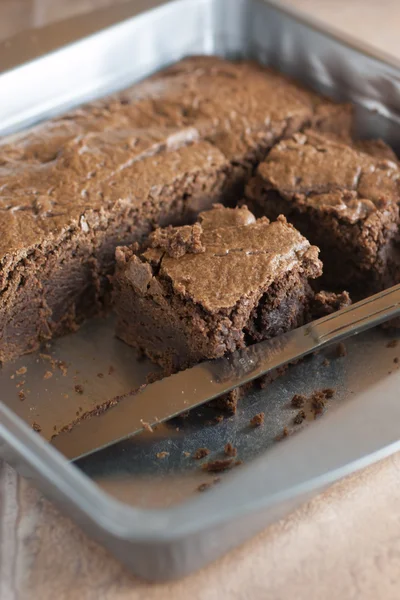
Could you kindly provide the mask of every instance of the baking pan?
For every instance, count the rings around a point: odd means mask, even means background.
[[[398,391],[400,376],[396,360],[396,337],[380,329],[352,338],[347,345],[347,356],[339,358],[333,348],[302,362],[265,389],[252,391],[242,402],[237,415],[215,423],[215,412],[203,407],[188,419],[162,425],[152,434],[142,434],[72,465],[48,443],[54,429],[74,419],[75,415],[140,384],[154,367],[145,361],[138,362],[132,349],[113,337],[113,317],[87,322],[79,332],[54,341],[39,354],[29,355],[3,367],[0,374],[0,456],[29,478],[137,575],[153,581],[178,578],[206,564],[282,516],[337,479],[400,448]],[[399,136],[399,66],[391,59],[299,16],[296,12],[262,0],[178,0],[131,3],[25,34],[0,45],[0,132],[11,134],[83,102],[122,88],[189,54],[217,54],[228,57],[251,57],[274,66],[321,92],[357,103],[359,135],[381,137],[396,148]],[[328,387],[336,388],[327,413],[322,419],[295,428],[291,395]],[[224,476],[218,484],[189,457],[196,448],[206,446],[216,458],[229,440],[236,446],[243,464]],[[265,427],[250,429],[248,420],[259,411],[266,411]],[[213,484],[204,494],[196,490],[205,481]],[[285,426],[292,435],[277,443]],[[33,424],[40,424],[41,435],[31,429]],[[18,397],[23,385],[26,395],[24,402]]]

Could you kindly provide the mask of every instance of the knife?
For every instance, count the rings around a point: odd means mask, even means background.
[[[205,403],[235,388],[253,380],[283,365],[303,357],[313,352],[400,315],[400,284],[273,339],[263,341],[233,353],[227,357],[205,362],[148,385],[138,392],[132,392],[121,398],[118,403],[102,413],[84,420],[53,438],[52,445],[70,460],[76,460],[118,442]]]

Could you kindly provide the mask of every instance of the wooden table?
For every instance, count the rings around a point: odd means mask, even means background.
[[[68,519],[63,516],[31,486],[4,463],[0,463],[0,600],[85,600],[160,599],[193,600],[256,599],[260,598],[322,600],[326,598],[376,600],[398,600],[400,596],[400,455],[396,455],[339,483],[284,520],[262,532],[259,536],[200,572],[182,581],[166,585],[150,585],[136,580],[100,547],[90,540]],[[365,0],[333,0],[321,2],[317,0],[291,0],[293,4],[353,35],[357,35],[377,47],[400,57],[400,4],[395,0],[376,2]],[[112,4],[112,0],[0,0],[0,39],[20,30],[97,7]]]

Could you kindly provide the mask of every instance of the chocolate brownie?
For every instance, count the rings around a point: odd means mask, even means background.
[[[115,245],[141,241],[156,225],[191,224],[198,212],[217,202],[233,204],[255,164],[277,140],[309,124],[330,129],[337,117],[330,113],[341,110],[275,72],[248,61],[233,63],[214,57],[196,57],[186,59],[123,92],[83,107],[0,144],[1,272],[0,283],[0,361],[36,349],[41,341],[73,329],[85,318],[102,311],[107,301],[107,277],[113,270]]]
[[[265,215],[272,219],[281,214],[285,215],[310,242],[319,246],[324,266],[324,280],[329,286],[350,289],[354,294],[364,296],[400,281],[399,211],[398,204],[400,197],[400,170],[398,164],[373,151],[378,145],[369,144],[368,153],[362,151],[353,144],[347,144],[311,131],[294,136],[277,144],[271,151],[265,161],[258,166],[256,174],[247,185],[246,201],[257,215]]]
[[[117,266],[114,282],[115,307],[117,315],[117,335],[126,342],[140,349],[170,372],[187,367],[202,360],[216,358],[252,343],[277,335],[302,324],[306,318],[314,295],[308,281],[321,275],[321,264],[318,258],[318,249],[312,245],[282,216],[272,223],[265,216],[257,221],[246,207],[231,209],[216,205],[212,210],[201,213],[190,235],[188,228],[171,227],[151,234],[145,246],[118,247],[116,251]],[[182,251],[175,252],[180,239]]]

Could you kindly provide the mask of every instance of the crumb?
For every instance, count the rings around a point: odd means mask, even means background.
[[[39,353],[39,357],[50,362],[52,368],[54,369],[56,364],[55,360],[48,354]]]
[[[80,412],[79,410],[77,411],[76,412],[76,416],[79,416]]]
[[[27,367],[25,366],[23,366],[17,370],[16,371],[16,375],[22,375],[26,374],[27,370]]]
[[[68,369],[66,363],[63,361],[59,360],[55,362],[58,368],[59,368],[62,373],[63,376],[66,376],[68,372]]]
[[[201,483],[197,488],[197,489],[199,492],[203,492],[209,489],[212,485],[212,483]]]
[[[32,427],[33,430],[37,432],[41,432],[42,430],[41,426],[36,422],[33,422]]]
[[[224,450],[224,452],[226,456],[233,457],[237,456],[237,449],[229,442],[225,445]]]
[[[69,397],[69,395],[67,394],[63,394],[63,397],[66,399],[70,398]]]
[[[217,423],[217,424],[223,421],[224,420],[224,416],[222,415],[217,415],[215,418],[215,423]]]
[[[25,380],[21,380],[20,382],[16,384],[16,387],[17,389],[23,387],[25,384]]]
[[[209,472],[219,472],[227,470],[233,467],[233,460],[230,458],[227,459],[219,459],[205,463],[202,465],[202,469]]]
[[[338,344],[336,348],[336,353],[338,357],[343,357],[347,355],[347,350],[345,345],[342,342]]]
[[[53,372],[51,371],[46,371],[46,372],[43,377],[43,379],[48,380],[46,379],[50,379],[53,375]]]
[[[156,454],[157,459],[163,459],[169,456],[170,453],[166,451],[161,451]]]
[[[328,400],[334,396],[335,392],[336,391],[332,388],[326,388],[322,390],[322,392]]]
[[[304,410],[301,410],[295,417],[293,421],[294,425],[298,425],[300,424],[305,420],[306,416]]]
[[[275,438],[277,440],[275,441],[280,441],[285,438],[289,436],[289,431],[287,427],[284,427],[281,433]]]
[[[395,357],[393,360],[394,363],[397,364],[399,363],[399,357]]]
[[[207,456],[210,452],[208,448],[205,448],[203,447],[198,449],[192,454],[193,459],[198,460],[199,460]]]
[[[144,429],[145,430],[149,432],[153,433],[153,430],[154,431],[152,427],[149,423],[144,421],[141,419],[140,421]]]
[[[389,348],[395,348],[397,346],[398,342],[398,340],[396,339],[395,339],[391,340],[391,341],[387,343],[386,347]]]
[[[20,390],[18,393],[19,399],[22,401],[24,401],[26,397],[26,396],[23,390]]]
[[[264,412],[260,412],[252,417],[250,421],[250,425],[253,427],[257,427],[262,425],[263,423],[264,425],[265,414]]]
[[[114,373],[115,369],[113,366],[114,365],[110,365],[108,370],[108,374],[110,375]]]
[[[83,394],[84,393],[84,389],[82,385],[78,384],[74,386],[75,392],[79,394]]]
[[[100,373],[97,374],[97,377],[100,378],[104,378],[104,374],[100,372]]]
[[[295,408],[301,408],[305,405],[306,399],[307,398],[303,395],[299,394],[295,394],[292,399],[291,401],[291,405]]]
[[[322,392],[316,391],[318,392],[314,392],[310,398],[311,402],[311,409],[313,410],[315,418],[318,415],[322,413],[325,406],[325,394]]]
[[[11,380],[12,378],[12,381],[15,377],[15,376],[13,373],[10,377]]]
[[[330,363],[329,359],[325,358],[322,362],[322,366],[327,367],[331,364]]]
[[[54,432],[55,431],[57,430],[57,426],[55,424],[53,427]]]
[[[189,457],[191,454],[189,452],[185,451],[183,451],[183,455],[186,457]]]
[[[243,461],[240,459],[239,459],[235,461],[234,466],[239,466],[243,464]]]

